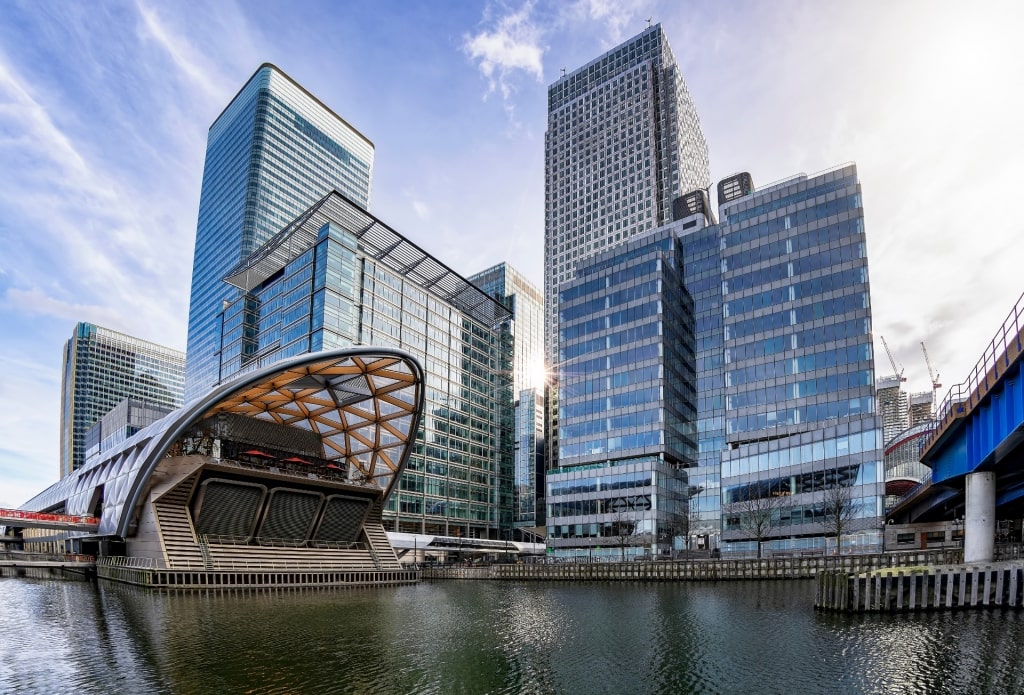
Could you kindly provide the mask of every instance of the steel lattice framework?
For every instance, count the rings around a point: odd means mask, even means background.
[[[224,280],[245,292],[251,290],[316,244],[319,231],[325,224],[333,223],[353,235],[358,241],[362,252],[411,280],[420,287],[430,292],[486,325],[493,325],[511,316],[507,309],[467,280],[337,191],[332,191],[304,212],[228,273]]]
[[[120,446],[103,453],[97,461],[58,481],[21,507],[27,511],[43,511],[61,508],[68,514],[90,514],[99,489],[103,489],[99,535],[127,536],[136,506],[142,503],[151,478],[176,442],[195,428],[196,424],[219,413],[233,413],[314,432],[321,438],[324,458],[339,462],[344,469],[356,472],[357,481],[380,489],[383,500],[392,492],[411,452],[423,406],[423,370],[414,357],[402,350],[384,347],[357,347],[302,355],[242,376],[213,390],[137,433]]]
[[[420,391],[417,378],[407,361],[397,357],[368,355],[363,357],[356,356],[340,361],[333,359],[282,371],[271,379],[237,392],[208,411],[205,416],[228,412],[313,431],[322,438],[325,458],[351,464],[363,481],[378,483],[388,493],[394,484],[403,456],[414,434],[412,430]]]

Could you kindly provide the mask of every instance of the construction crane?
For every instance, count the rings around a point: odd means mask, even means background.
[[[880,338],[891,365],[894,373],[900,382],[904,382],[907,380],[903,375],[904,369],[898,368],[897,365],[884,337],[880,335]]]
[[[938,392],[942,385],[939,381],[939,374],[934,371],[928,355],[927,350],[923,341],[920,344],[922,349],[928,370],[929,376],[931,380],[933,393],[932,411],[934,415],[937,408],[938,402],[937,403]]]

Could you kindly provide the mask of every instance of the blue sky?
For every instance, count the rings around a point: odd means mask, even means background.
[[[274,62],[376,143],[372,212],[464,275],[506,259],[541,286],[543,254],[543,146],[547,84],[644,28],[649,17],[663,24],[695,102],[710,149],[713,181],[745,169],[759,186],[801,171],[811,173],[856,160],[863,183],[879,373],[890,371],[877,337],[884,334],[915,391],[929,388],[919,341],[924,340],[946,386],[964,379],[1022,292],[1019,164],[1024,158],[1019,115],[1024,108],[1024,2],[712,2],[596,0],[480,2],[457,0],[346,2],[63,2],[0,0],[0,374],[0,506],[18,505],[57,478],[61,350],[77,321],[88,321],[183,350],[198,198],[207,128],[260,63]]]

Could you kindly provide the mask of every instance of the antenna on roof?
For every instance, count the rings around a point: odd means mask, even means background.
[[[646,20],[647,24],[647,27],[650,28],[652,24],[652,21],[653,17],[654,16],[650,17]]]
[[[561,73],[563,77],[566,75],[566,68],[564,67],[561,68]]]

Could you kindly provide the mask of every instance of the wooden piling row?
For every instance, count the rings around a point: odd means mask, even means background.
[[[880,573],[854,575],[844,572],[823,572],[817,576],[815,607],[821,610],[852,612],[894,612],[991,607],[1019,608],[1024,605],[1024,566],[1008,567],[960,567],[928,570],[924,572],[899,570],[884,576]]]

